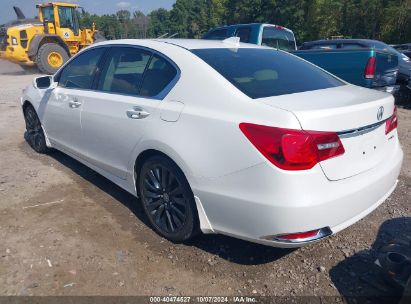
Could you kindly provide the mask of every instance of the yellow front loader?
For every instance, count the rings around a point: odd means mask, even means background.
[[[46,74],[53,74],[73,55],[83,48],[104,39],[96,30],[94,24],[92,29],[80,29],[77,11],[79,5],[70,3],[56,2],[51,2],[37,5],[38,11],[38,19],[27,19],[18,7],[14,7],[18,19],[7,24],[0,28],[0,58],[14,62],[23,65],[31,66],[36,65],[40,71]]]

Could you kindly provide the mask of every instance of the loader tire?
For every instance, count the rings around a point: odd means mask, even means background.
[[[42,73],[50,75],[56,73],[59,68],[70,58],[66,51],[63,47],[55,43],[45,43],[39,48],[36,59],[36,63],[38,68]]]

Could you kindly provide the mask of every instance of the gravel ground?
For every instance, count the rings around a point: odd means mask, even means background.
[[[326,296],[377,295],[383,293],[382,288],[377,288],[362,278],[372,267],[376,246],[394,236],[411,234],[410,192],[411,188],[411,109],[399,108],[400,122],[399,131],[405,154],[404,164],[397,189],[386,202],[366,218],[340,233],[321,242],[296,250],[285,250],[261,246],[218,235],[206,235],[188,244],[176,245],[160,237],[149,228],[137,200],[101,176],[74,160],[58,152],[45,156],[34,153],[23,139],[24,124],[18,99],[22,90],[34,76],[11,64],[0,61],[0,295],[236,295],[317,295]]]

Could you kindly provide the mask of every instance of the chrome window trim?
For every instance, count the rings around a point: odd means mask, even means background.
[[[151,60],[153,55],[157,55],[172,65],[176,70],[176,75],[162,91],[158,94],[154,96],[144,96],[140,95],[110,92],[103,91],[96,89],[67,88],[58,86],[59,88],[71,90],[104,93],[114,95],[142,98],[146,99],[163,100],[167,96],[177,83],[181,76],[181,71],[177,64],[166,55],[156,50],[147,47],[135,45],[123,44],[111,44],[107,45],[101,45],[93,47],[89,47],[80,53],[79,55],[97,48],[104,48],[108,49],[112,47],[127,47],[140,49],[148,51],[152,53],[148,64]],[[60,74],[67,65],[77,56],[73,56],[54,76],[53,74],[53,79]],[[96,81],[94,77],[93,82]]]

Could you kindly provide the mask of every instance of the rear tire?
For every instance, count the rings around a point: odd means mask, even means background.
[[[46,142],[46,138],[39,119],[36,112],[32,106],[29,105],[24,108],[24,117],[26,125],[26,130],[25,137],[30,146],[38,153],[42,153],[42,154],[51,152],[49,147],[48,149]]]
[[[70,58],[66,51],[63,47],[55,43],[44,43],[39,49],[36,58],[36,63],[39,70],[43,73],[50,75],[56,73],[59,68]]]
[[[193,238],[200,233],[198,216],[193,193],[183,173],[174,162],[163,156],[153,156],[144,163],[139,173],[138,188],[143,208],[151,224],[160,235],[174,242],[183,242]]]

